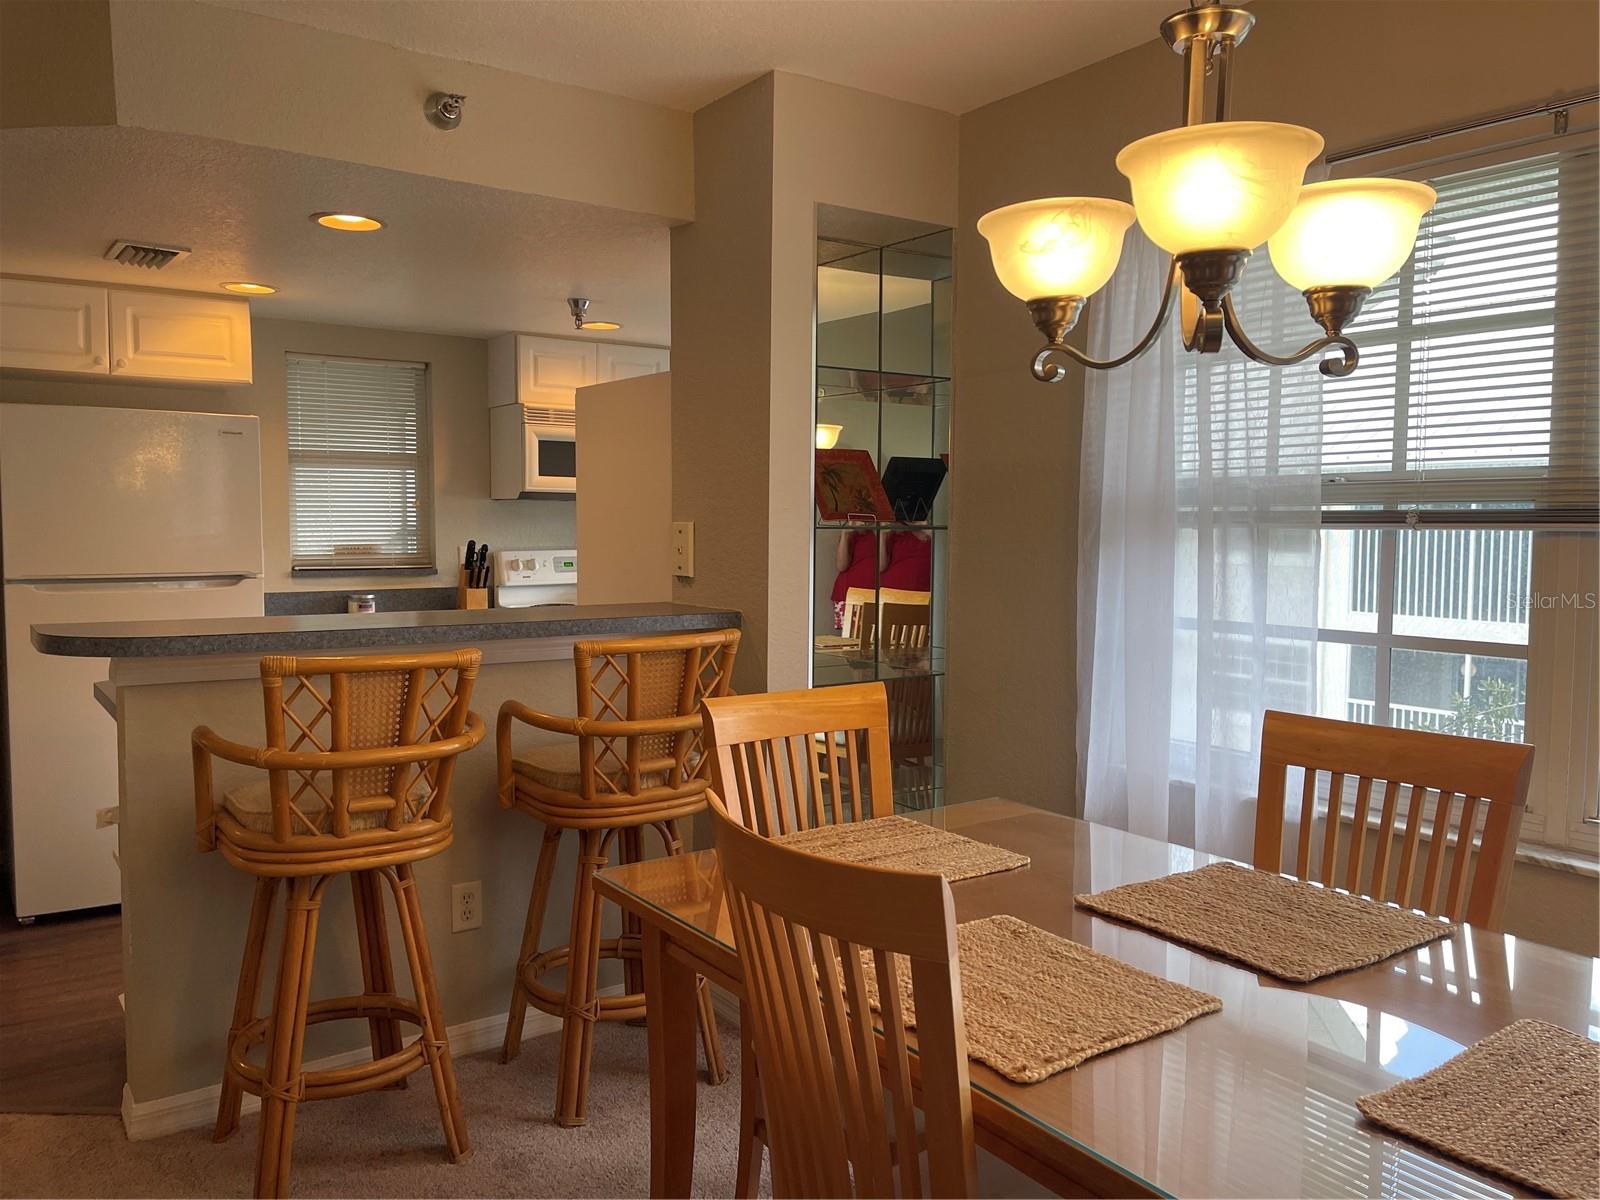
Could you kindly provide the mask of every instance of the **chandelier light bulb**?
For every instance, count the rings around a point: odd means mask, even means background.
[[[1400,179],[1360,178],[1305,185],[1294,211],[1268,242],[1270,258],[1278,274],[1299,292],[1330,287],[1375,288],[1398,271],[1412,251],[1422,217],[1433,207],[1438,194],[1425,184]]]
[[[1117,155],[1116,166],[1129,179],[1139,223],[1152,242],[1175,255],[1221,250],[1252,250],[1268,240],[1288,218],[1299,196],[1306,167],[1323,150],[1323,137],[1308,128],[1281,123],[1219,121],[1167,130],[1132,142]]]
[[[1016,297],[1025,301],[1062,297],[1087,298],[1105,286],[1119,262],[1126,230],[1134,223],[1135,209],[1124,202],[1101,198],[1057,197],[1014,204],[991,211],[978,220],[977,230],[988,241],[994,268],[1003,286]]]

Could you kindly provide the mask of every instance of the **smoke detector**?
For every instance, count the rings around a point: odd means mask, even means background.
[[[126,240],[117,240],[110,246],[105,255],[106,259],[119,262],[129,266],[157,270],[163,269],[175,261],[188,256],[191,252],[189,248]]]

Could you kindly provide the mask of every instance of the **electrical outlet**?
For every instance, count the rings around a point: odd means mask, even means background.
[[[452,901],[451,932],[456,933],[481,928],[483,921],[482,896],[482,885],[481,880],[454,884],[451,891]]]
[[[694,522],[673,522],[672,527],[673,574],[680,578],[694,578]]]

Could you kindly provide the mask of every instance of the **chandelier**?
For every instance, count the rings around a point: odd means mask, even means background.
[[[1058,197],[1021,202],[986,213],[978,222],[1001,285],[1025,303],[1047,344],[1034,357],[1031,373],[1042,382],[1057,383],[1067,375],[1058,355],[1097,370],[1121,367],[1151,348],[1171,314],[1176,293],[1185,349],[1204,354],[1219,352],[1225,334],[1250,360],[1274,366],[1289,366],[1330,350],[1318,368],[1326,376],[1343,378],[1357,369],[1359,349],[1343,332],[1373,289],[1399,270],[1411,252],[1422,217],[1437,200],[1433,188],[1407,180],[1365,178],[1303,184],[1304,172],[1325,146],[1319,133],[1293,124],[1228,120],[1232,55],[1254,25],[1256,17],[1241,7],[1205,3],[1175,14],[1160,25],[1165,41],[1184,58],[1184,125],[1139,139],[1121,150],[1115,165],[1130,181],[1133,204],[1104,198]],[[1126,231],[1136,220],[1149,238],[1170,255],[1162,296],[1151,328],[1129,351],[1113,359],[1097,361],[1064,341],[1090,297],[1107,283],[1118,264]],[[1322,335],[1290,354],[1273,354],[1253,343],[1244,328],[1230,296],[1253,252],[1265,242],[1276,273],[1302,294]]]

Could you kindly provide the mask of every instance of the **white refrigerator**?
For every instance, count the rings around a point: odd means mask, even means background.
[[[30,626],[41,624],[259,616],[264,612],[259,430],[255,417],[60,405],[2,404],[0,410],[0,547],[4,569],[7,753],[15,911],[21,917],[120,903],[114,812],[119,802],[116,725],[93,697],[93,684],[108,677],[108,660],[41,655],[30,642]]]

